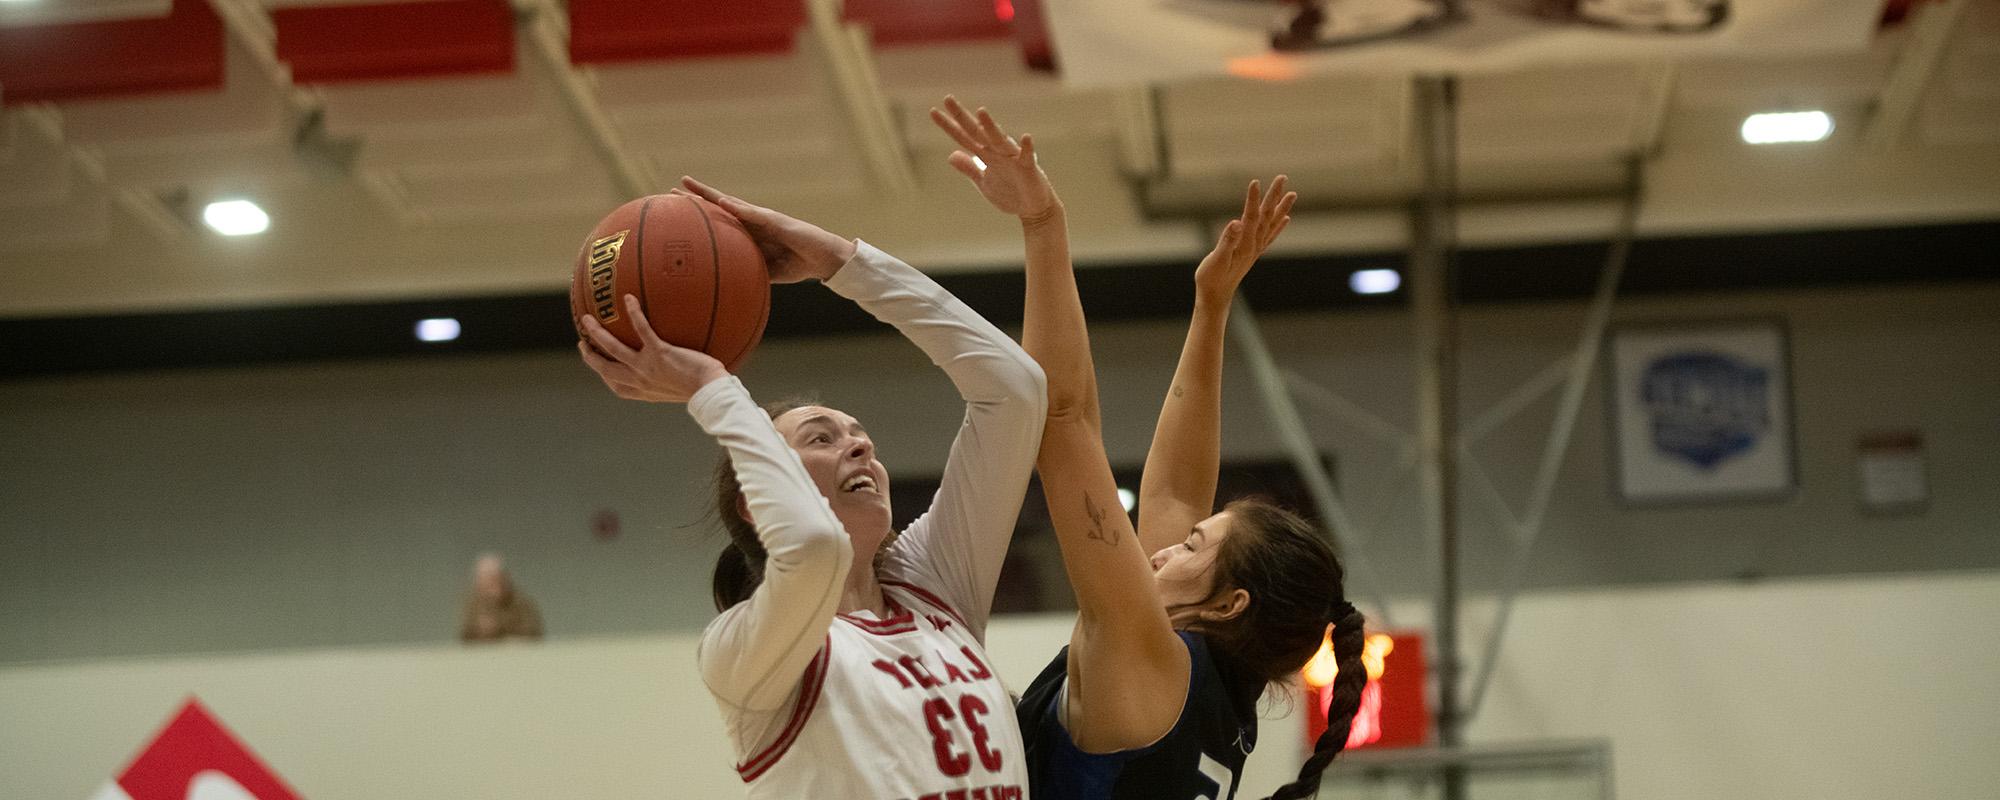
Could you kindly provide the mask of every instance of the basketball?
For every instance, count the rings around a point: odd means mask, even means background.
[[[636,295],[656,334],[669,343],[706,352],[733,372],[745,362],[762,337],[771,304],[767,264],[746,230],[734,216],[702,198],[678,193],[642,197],[623,204],[600,221],[585,240],[574,269],[570,294],[573,319],[588,314],[596,317],[618,340],[636,348],[642,343],[623,302],[624,295]]]

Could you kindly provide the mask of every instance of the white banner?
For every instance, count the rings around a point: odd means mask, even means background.
[[[1610,349],[1618,494],[1629,503],[1691,503],[1723,500],[1784,499],[1797,485],[1787,337],[1783,325],[1775,319],[1635,326],[1615,330]]]
[[[1507,70],[1547,63],[1671,59],[1693,56],[1761,56],[1861,50],[1867,46],[1883,13],[1883,0],[1046,0],[1058,63],[1065,81],[1076,86],[1118,85],[1226,74],[1265,79],[1286,79],[1327,72],[1475,72]]]

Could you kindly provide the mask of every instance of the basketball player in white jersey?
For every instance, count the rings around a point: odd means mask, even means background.
[[[1016,343],[927,277],[878,249],[684,179],[684,187],[739,217],[765,254],[775,282],[817,280],[899,330],[948,374],[967,407],[930,510],[901,532],[892,532],[888,476],[862,423],[836,409],[811,404],[767,412],[714,358],[661,341],[630,298],[626,299],[644,346],[627,348],[587,315],[580,323],[603,356],[579,344],[584,359],[620,398],[686,404],[691,415],[727,451],[716,502],[733,541],[718,562],[713,590],[720,614],[704,631],[699,653],[700,674],[721,709],[750,798],[865,798],[887,800],[1018,800],[1027,796],[1027,772],[1012,700],[991,668],[982,641],[995,587],[1033,464],[1046,410],[1044,374]]]

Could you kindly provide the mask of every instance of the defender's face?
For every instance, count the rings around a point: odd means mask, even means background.
[[[1226,511],[1197,523],[1183,542],[1157,551],[1151,558],[1156,586],[1167,608],[1192,606],[1210,599],[1215,587],[1217,554],[1231,531],[1231,519]]]

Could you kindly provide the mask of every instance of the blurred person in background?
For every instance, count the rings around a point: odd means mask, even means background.
[[[500,556],[488,553],[479,557],[475,563],[472,589],[467,596],[462,619],[461,640],[468,642],[498,641],[509,638],[540,640],[543,634],[542,622],[536,603],[515,588]]]

